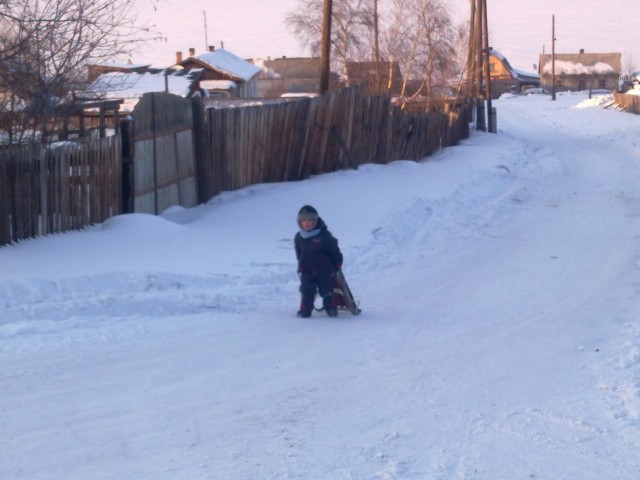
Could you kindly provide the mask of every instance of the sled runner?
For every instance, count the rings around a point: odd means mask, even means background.
[[[331,276],[334,283],[334,294],[337,308],[340,310],[346,310],[354,315],[358,315],[361,311],[350,289],[342,271],[339,270]],[[316,309],[321,312],[324,308]]]
[[[338,308],[341,309],[345,309],[349,311],[354,315],[361,313],[361,310],[356,302],[345,278],[341,270],[338,270],[332,277],[335,285],[334,292]]]

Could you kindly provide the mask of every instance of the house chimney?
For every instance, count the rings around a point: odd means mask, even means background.
[[[177,53],[176,51],[176,64],[178,64],[182,63],[183,59],[182,51],[178,51]]]
[[[581,48],[579,52],[580,54],[584,54],[585,52],[583,48]]]
[[[215,46],[211,45],[208,47],[208,51],[210,52],[214,52],[215,50]]]
[[[195,48],[189,48],[189,53],[190,57],[196,56],[195,55]]]

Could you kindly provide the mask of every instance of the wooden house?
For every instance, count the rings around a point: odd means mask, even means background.
[[[320,57],[303,58],[295,57],[282,57],[274,59],[252,59],[253,64],[263,68],[257,79],[258,91],[258,96],[262,98],[276,98],[291,94],[300,95],[314,95],[319,93],[322,66]]]
[[[347,85],[362,85],[365,94],[373,94],[387,92],[397,95],[401,94],[403,83],[403,79],[398,62],[396,61],[391,62],[387,61],[376,62],[372,61],[365,61],[363,62],[347,62],[345,66],[345,74]]]
[[[538,67],[541,78],[541,86],[550,90],[553,88],[553,64],[555,64],[555,91],[578,91],[588,89],[595,89],[614,90],[618,88],[618,83],[621,73],[621,54],[616,52],[608,53],[586,53],[581,49],[579,53],[571,54],[554,54],[554,62],[549,54],[541,54]]]
[[[189,58],[183,59],[182,52],[176,52],[176,64],[186,70],[199,69],[203,71],[201,79],[202,85],[211,95],[232,98],[255,98],[257,94],[257,77],[261,69],[255,65],[236,56],[228,50],[209,47],[209,51],[198,55],[195,54],[195,49],[191,48]]]
[[[520,93],[525,89],[531,87],[540,87],[540,75],[535,73],[529,73],[518,70],[512,67],[507,58],[495,50],[491,50],[489,58],[489,67],[491,83],[491,94],[492,98],[497,99],[503,94],[509,92]]]

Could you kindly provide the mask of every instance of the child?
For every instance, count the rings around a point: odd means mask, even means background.
[[[304,318],[310,317],[313,309],[316,292],[318,292],[322,298],[324,308],[328,316],[333,317],[337,316],[337,306],[333,292],[334,286],[332,275],[341,268],[343,258],[336,239],[329,231],[326,225],[312,206],[306,205],[300,209],[297,219],[300,230],[295,236],[294,242],[298,265],[298,272],[301,282],[300,288],[301,296],[301,305],[297,315]]]

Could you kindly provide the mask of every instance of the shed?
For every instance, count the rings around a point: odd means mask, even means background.
[[[229,96],[236,96],[242,98],[252,98],[256,97],[257,91],[256,80],[261,68],[254,65],[248,61],[244,60],[227,50],[209,47],[209,51],[195,56],[195,49],[191,48],[189,57],[183,60],[181,51],[176,53],[176,64],[187,70],[198,69],[202,69],[203,72],[201,80],[208,81],[220,80],[233,82],[235,86],[235,91],[229,91]],[[219,88],[220,84],[216,84],[216,94],[220,93]]]

